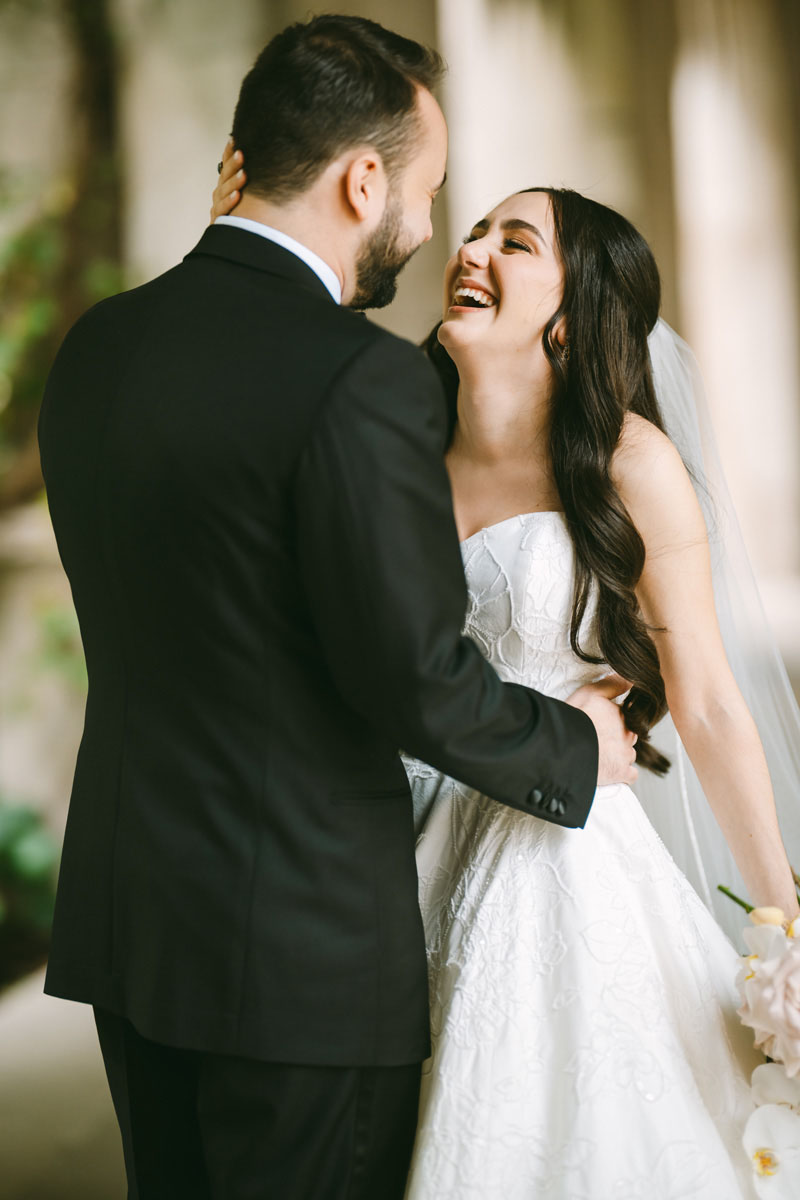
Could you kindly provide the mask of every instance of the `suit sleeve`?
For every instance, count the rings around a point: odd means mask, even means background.
[[[385,336],[361,351],[340,373],[317,415],[294,478],[300,568],[313,620],[338,689],[350,705],[407,752],[498,801],[565,826],[584,825],[596,786],[598,748],[594,727],[584,712],[517,684],[502,682],[471,640],[462,636],[467,594],[444,459],[445,407],[438,379],[424,356],[410,344]]]

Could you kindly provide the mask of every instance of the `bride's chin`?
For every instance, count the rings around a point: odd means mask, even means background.
[[[439,342],[448,350],[452,347],[456,347],[469,344],[472,338],[469,330],[465,329],[464,324],[456,321],[445,319],[439,328],[438,337]]]
[[[445,321],[439,328],[438,340],[458,367],[459,358],[468,358],[471,352],[477,349],[481,339],[475,335],[477,331],[465,328],[463,323],[449,322]]]

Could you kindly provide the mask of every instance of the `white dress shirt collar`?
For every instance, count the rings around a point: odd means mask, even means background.
[[[337,304],[341,304],[342,292],[340,281],[330,266],[315,253],[288,235],[265,224],[246,218],[228,215],[216,217],[215,225],[229,225],[247,230],[274,242],[295,255],[308,265],[321,280]]]

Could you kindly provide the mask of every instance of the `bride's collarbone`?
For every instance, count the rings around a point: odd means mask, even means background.
[[[562,511],[563,507],[558,492],[552,489],[527,490],[492,496],[461,496],[454,490],[453,498],[457,529],[460,540],[464,541],[480,531],[502,524],[516,516],[526,516],[533,513]]]
[[[554,481],[537,471],[533,478],[530,469],[523,472],[516,471],[513,466],[504,468],[500,465],[491,470],[470,468],[451,456],[447,462],[450,478],[454,509],[459,538],[463,541],[481,530],[501,524],[516,516],[540,512],[561,511],[563,507]]]

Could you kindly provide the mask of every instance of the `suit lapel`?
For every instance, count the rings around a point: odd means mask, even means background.
[[[186,255],[184,261],[197,256],[216,257],[271,274],[306,288],[335,303],[324,283],[309,266],[294,254],[268,239],[246,230],[232,226],[212,226],[207,228],[196,247]]]

